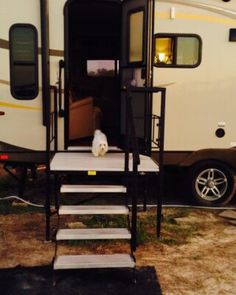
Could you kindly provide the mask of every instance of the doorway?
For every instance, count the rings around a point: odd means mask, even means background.
[[[66,116],[65,119],[66,138],[65,145],[90,145],[93,137],[94,129],[101,129],[107,136],[109,145],[118,145],[120,134],[120,84],[119,63],[121,52],[121,1],[83,0],[73,0],[67,2],[65,9],[65,101]]]

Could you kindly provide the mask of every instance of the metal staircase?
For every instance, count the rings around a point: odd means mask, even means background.
[[[103,157],[94,157],[90,152],[88,147],[83,150],[70,149],[67,151],[58,151],[56,142],[57,126],[56,119],[57,117],[56,88],[53,88],[54,92],[54,110],[48,110],[51,118],[54,118],[53,129],[51,124],[47,124],[47,193],[45,206],[46,214],[46,239],[50,239],[50,218],[52,214],[50,207],[51,200],[50,182],[53,174],[57,188],[60,179],[68,179],[68,176],[74,176],[78,179],[82,176],[87,176],[89,180],[101,176],[111,175],[115,178],[122,175],[126,181],[126,185],[114,183],[89,184],[73,183],[61,183],[59,191],[55,195],[55,205],[59,220],[62,215],[77,215],[75,216],[94,215],[122,215],[127,216],[127,225],[123,228],[79,228],[75,229],[63,228],[58,227],[56,235],[56,245],[55,258],[53,264],[53,270],[96,268],[128,268],[133,269],[135,274],[135,252],[137,245],[136,241],[137,231],[137,202],[139,177],[146,177],[146,175],[154,175],[159,178],[158,195],[157,202],[158,206],[157,227],[157,233],[160,234],[162,181],[162,167],[148,156],[144,155],[139,155],[132,111],[131,101],[132,95],[127,91],[127,99],[126,144],[125,151],[114,149]],[[57,251],[61,241],[80,240],[121,240],[130,240],[130,253],[97,254],[59,255]],[[123,205],[117,205],[111,204],[107,205],[87,204],[89,205],[73,204],[62,204],[62,198],[68,194],[74,194],[79,195],[84,193],[93,194],[104,194],[108,193],[125,195],[126,197]],[[157,88],[149,88],[144,91],[151,92],[161,92],[162,102],[162,111],[159,119],[158,126],[162,128],[158,139],[160,147],[160,153],[159,157],[163,155],[164,123],[164,110],[163,106],[165,99],[165,90]],[[131,199],[131,205],[129,209],[127,198]],[[136,88],[132,91],[142,91]],[[164,160],[160,158],[161,166]]]
[[[127,216],[127,228],[79,228],[75,229],[59,228],[56,235],[56,242],[58,245],[60,241],[79,240],[131,240],[131,236],[129,220],[130,210],[126,205],[59,205],[58,212],[59,217],[62,215],[75,215],[79,216],[86,215],[123,215]],[[120,253],[97,255],[98,254],[86,255],[64,255],[60,256],[56,255],[53,266],[54,270],[69,269],[101,268],[130,268],[134,269],[135,265],[135,261],[132,249],[130,253]],[[71,193],[75,194],[86,193],[101,193],[126,194],[127,190],[126,187],[117,185],[62,185],[60,191],[64,194]]]

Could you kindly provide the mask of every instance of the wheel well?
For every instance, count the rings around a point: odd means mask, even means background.
[[[180,163],[180,167],[189,168],[209,162],[214,162],[225,166],[235,172],[236,172],[236,149],[203,149],[205,150],[200,150],[192,153],[188,156]]]
[[[207,164],[208,163],[216,164],[224,166],[229,169],[235,172],[235,169],[230,164],[225,162],[220,159],[219,159],[209,158],[211,159],[206,159],[198,161],[187,167],[185,166],[186,168],[191,169],[195,167],[196,167]]]

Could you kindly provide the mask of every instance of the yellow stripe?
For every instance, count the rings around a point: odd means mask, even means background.
[[[50,56],[52,56],[63,57],[64,55],[64,51],[63,50],[51,49],[49,51]]]
[[[0,84],[9,85],[10,85],[10,82],[6,80],[0,79]]]
[[[50,56],[54,56],[63,57],[64,56],[64,52],[63,50],[53,49],[49,49],[49,54]],[[0,48],[5,49],[9,49],[9,42],[10,41],[6,40],[0,38]],[[38,50],[38,54],[41,54],[42,52],[41,48],[39,46]]]
[[[9,41],[2,39],[0,39],[0,48],[7,49],[9,49]]]
[[[0,84],[6,85],[10,85],[10,82],[6,80],[0,79]],[[39,91],[42,91],[42,87],[39,87]]]
[[[217,17],[213,16],[201,15],[192,15],[184,13],[177,13],[176,16],[179,19],[188,19],[202,21],[206,22],[222,24],[229,25],[236,25],[236,20],[231,19],[227,18]]]
[[[177,12],[176,15],[175,19],[193,20],[205,22],[222,24],[236,26],[236,20],[235,20],[228,18],[219,17],[204,15],[198,15],[190,14],[179,12]],[[157,12],[156,14],[157,20],[160,19],[170,19],[170,13],[166,12]]]
[[[0,102],[0,106],[9,108],[22,109],[37,111],[39,111],[42,109],[39,107],[34,107],[23,105],[16,104],[3,102]]]

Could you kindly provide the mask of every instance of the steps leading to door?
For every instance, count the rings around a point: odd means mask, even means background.
[[[120,215],[125,216],[126,223],[126,227],[122,227],[104,228],[102,224],[101,228],[96,228],[96,223],[94,228],[77,228],[75,229],[58,227],[56,238],[57,245],[56,250],[60,247],[59,242],[63,241],[80,240],[78,241],[93,240],[99,243],[98,240],[128,240],[131,244],[132,238],[130,227],[130,211],[127,205],[99,205],[95,204],[85,205],[75,205],[69,204],[65,205],[61,204],[58,209],[59,220],[61,215],[84,216],[108,215],[108,218],[115,222],[113,216]],[[113,157],[107,155],[103,159],[94,157],[85,152],[82,157],[78,152],[66,154],[56,154],[51,164],[51,169],[58,175],[73,174],[89,171],[90,167],[94,172],[101,171],[106,171],[108,166],[108,171],[117,171],[117,167],[123,171],[124,169],[124,162],[121,155],[114,153]],[[102,255],[94,253],[90,255],[82,255],[81,248],[79,254],[81,255],[55,255],[53,270],[68,269],[99,268],[135,268],[135,262],[132,247],[124,247],[130,253],[117,253]],[[119,194],[124,196],[124,204],[127,204],[127,187],[123,185],[110,184],[94,184],[94,177],[88,177],[85,184],[79,184],[75,183],[71,184],[62,184],[60,188],[61,198],[65,197],[66,194],[73,194],[73,200],[83,194]],[[109,201],[114,203],[113,198],[109,197]],[[89,198],[90,202],[93,201],[93,198]],[[101,223],[103,218],[102,216]]]
[[[74,215],[78,216],[91,215],[110,215],[108,216],[122,215],[127,216],[127,228],[87,228],[67,229],[59,228],[56,235],[56,242],[74,240],[131,240],[131,233],[129,229],[129,215],[130,211],[128,207],[124,205],[59,205],[58,215]],[[135,268],[135,263],[134,258],[132,255],[125,253],[120,254],[114,253],[115,254],[103,255],[96,254],[88,255],[69,255],[55,256],[54,264],[53,266],[54,270],[69,269],[100,268]],[[71,193],[104,193],[127,194],[127,188],[122,185],[95,185],[91,184],[87,185],[71,184],[63,184],[60,189],[60,192],[64,194]]]

